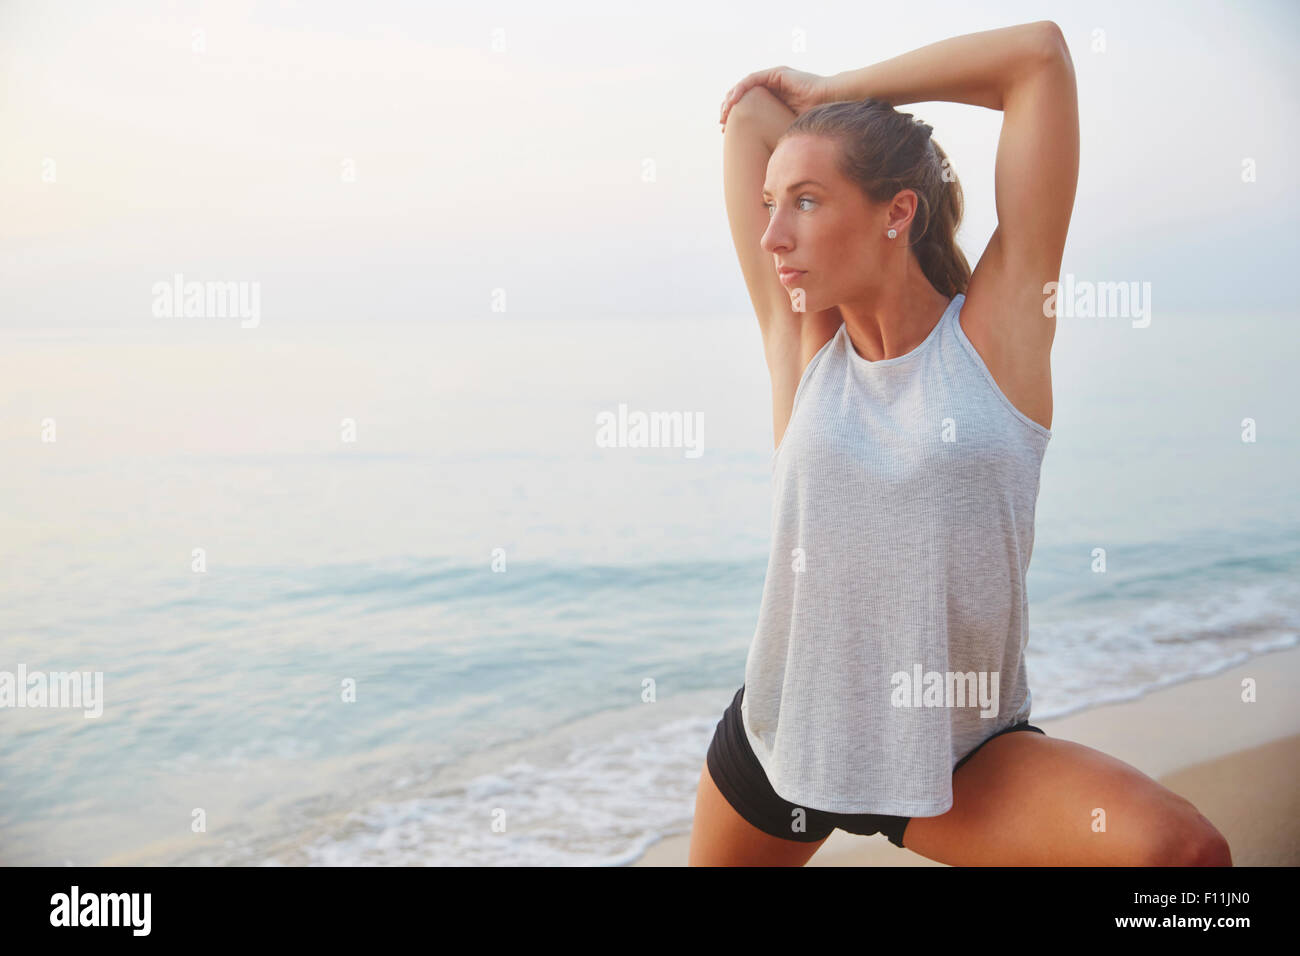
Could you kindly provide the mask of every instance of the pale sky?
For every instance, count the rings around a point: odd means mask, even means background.
[[[1098,281],[1150,281],[1158,308],[1214,312],[1289,311],[1300,191],[1293,172],[1300,80],[1294,53],[1300,9],[1291,2],[1045,3],[656,3],[616,14],[600,3],[252,2],[0,2],[0,54],[6,91],[0,101],[0,325],[148,323],[151,286],[179,272],[194,280],[260,281],[264,320],[342,321],[490,316],[492,289],[505,289],[511,315],[720,315],[749,310],[722,206],[718,104],[727,88],[749,71],[782,64],[824,75],[860,67],[950,36],[1048,17],[1066,33],[1078,75],[1082,131],[1081,175],[1063,271]],[[933,125],[964,186],[968,210],[959,238],[973,266],[994,227],[993,167],[1001,113],[963,105],[930,102],[902,107]],[[1257,182],[1241,181],[1245,158],[1256,161]],[[806,51],[794,51],[796,30],[806,37]]]

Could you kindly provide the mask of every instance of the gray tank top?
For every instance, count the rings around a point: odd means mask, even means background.
[[[1025,577],[1031,556],[1042,459],[1052,432],[1017,410],[1001,391],[957,320],[966,296],[956,295],[924,342],[903,356],[872,362],[858,355],[843,325],[808,364],[798,386],[788,427],[773,456],[772,543],[757,626],[746,661],[741,713],[748,741],[777,794],[796,805],[835,813],[934,816],[951,809],[954,764],[997,731],[1029,718],[1031,699],[1023,658],[1029,630]]]

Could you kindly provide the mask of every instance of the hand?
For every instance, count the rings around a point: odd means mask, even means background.
[[[830,89],[830,78],[789,68],[784,65],[749,74],[729,90],[722,103],[720,121],[724,129],[727,117],[731,109],[749,89],[755,86],[764,86],[798,116],[815,106],[834,99]]]

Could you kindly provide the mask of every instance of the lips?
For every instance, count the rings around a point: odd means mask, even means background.
[[[787,284],[791,281],[805,274],[805,270],[799,270],[787,267],[782,267],[778,269],[778,278],[783,284]]]

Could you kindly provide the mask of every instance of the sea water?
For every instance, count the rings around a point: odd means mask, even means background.
[[[741,682],[768,561],[771,401],[758,331],[750,317],[562,319],[496,316],[455,321],[322,323],[161,320],[142,327],[0,330],[0,573],[0,670],[102,672],[102,715],[49,707],[0,710],[0,859],[9,864],[627,864],[663,835],[689,832],[696,785],[713,728]],[[1297,643],[1300,632],[1300,442],[1294,316],[1156,316],[1146,329],[1122,320],[1060,319],[1053,353],[1054,431],[1044,462],[1031,571],[1028,665],[1035,721],[1143,693]],[[598,440],[599,423],[621,409],[699,416],[699,451]]]

